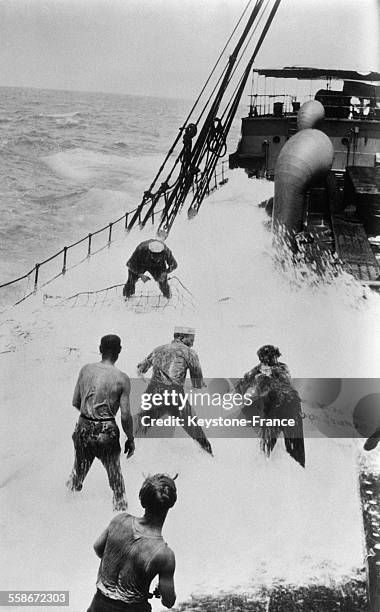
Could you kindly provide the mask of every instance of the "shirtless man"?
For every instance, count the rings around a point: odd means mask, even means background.
[[[101,559],[96,585],[97,591],[87,612],[149,612],[151,607],[147,600],[153,596],[149,592],[150,585],[155,576],[159,577],[158,587],[154,590],[154,595],[158,596],[165,607],[170,608],[174,605],[176,598],[174,586],[175,555],[162,538],[162,529],[168,510],[175,504],[177,497],[174,480],[165,474],[157,474],[151,477],[146,478],[139,493],[140,501],[145,513],[143,517],[138,518],[125,512],[116,516],[94,544],[94,550]]]
[[[119,430],[115,420],[115,416],[120,406],[122,427],[127,437],[124,451],[128,458],[134,454],[133,422],[129,405],[130,383],[127,375],[115,367],[121,348],[121,342],[119,337],[115,335],[107,335],[102,337],[99,349],[102,357],[100,362],[85,365],[81,370],[74,392],[72,404],[81,413],[73,435],[75,454],[75,460],[73,469],[67,485],[71,491],[81,491],[84,480],[95,458],[100,459],[107,472],[110,486],[113,491],[113,504],[115,510],[125,510],[127,506],[125,495],[125,487],[120,465],[120,455]]]

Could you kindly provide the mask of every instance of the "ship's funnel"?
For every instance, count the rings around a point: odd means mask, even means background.
[[[313,128],[317,126],[318,122],[325,118],[325,110],[323,105],[319,101],[315,100],[309,100],[302,105],[297,114],[297,126],[299,131],[304,129]]]
[[[279,226],[283,226],[293,234],[303,230],[304,207],[304,195],[306,190],[315,179],[321,177],[331,169],[334,153],[333,146],[329,138],[323,132],[313,129],[304,129],[290,138],[280,152],[275,168],[275,183],[273,213],[273,219],[274,229],[277,230]]]

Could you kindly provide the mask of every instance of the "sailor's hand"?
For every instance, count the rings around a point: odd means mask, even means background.
[[[157,587],[156,585],[156,587],[153,592],[153,596],[156,598],[160,598],[161,596],[160,590],[158,585]]]
[[[157,281],[162,283],[163,282],[167,280],[167,274],[168,273],[164,272],[162,273],[157,277]]]
[[[139,377],[145,382],[144,372],[141,369],[137,368],[137,376]]]
[[[139,277],[142,282],[145,283],[150,280],[150,277],[148,275],[142,274],[141,273],[140,277]]]
[[[135,450],[135,444],[133,439],[127,439],[125,443],[124,452],[127,456],[126,458],[128,459],[129,458],[134,454]]]
[[[157,598],[161,598],[161,594],[158,586],[154,589],[153,593],[149,593],[148,598],[148,599],[152,599],[153,597]]]

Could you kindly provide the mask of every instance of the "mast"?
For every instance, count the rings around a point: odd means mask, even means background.
[[[277,10],[281,0],[276,0],[259,38],[252,56],[241,77],[233,98],[227,102],[221,119],[218,115],[238,66],[271,0],[264,6],[264,0],[256,0],[254,7],[227,63],[221,74],[213,91],[206,103],[198,120],[194,123],[188,122],[195,108],[195,104],[175,140],[149,189],[144,192],[143,198],[128,226],[130,230],[137,221],[142,228],[156,211],[159,203],[163,203],[158,233],[163,239],[167,236],[179,211],[182,207],[191,189],[194,193],[189,210],[189,216],[196,214],[208,190],[212,174],[219,158],[224,155],[226,148],[226,140],[254,60],[260,48]],[[167,163],[182,136],[183,146],[165,179],[155,191],[153,190]],[[209,109],[198,134],[198,123],[208,106]],[[197,136],[194,145],[192,140]],[[250,4],[250,0],[243,14]],[[178,175],[173,179],[176,171]]]
[[[205,173],[208,180],[203,180],[201,188],[196,190],[188,212],[193,217],[194,211],[198,211],[206,194],[208,184],[214,171],[218,159],[221,155],[222,146],[224,145],[243,93],[246,84],[252,69],[253,64],[260,49],[267,33],[278,9],[281,0],[276,0],[261,34],[259,40],[242,76],[240,82],[223,127],[223,137],[220,141],[218,150],[206,168]]]

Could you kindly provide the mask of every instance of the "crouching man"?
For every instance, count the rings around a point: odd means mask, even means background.
[[[158,284],[163,296],[169,299],[172,296],[168,282],[168,275],[177,268],[177,263],[170,249],[162,242],[158,240],[152,239],[143,242],[139,244],[126,264],[128,269],[128,279],[123,290],[123,294],[126,299],[135,294],[135,286],[138,279],[142,280],[145,284],[149,278],[145,272],[149,272]]]
[[[162,537],[162,528],[169,509],[176,503],[177,495],[174,480],[165,474],[157,474],[145,479],[139,494],[140,502],[145,511],[144,517],[138,518],[125,512],[116,516],[94,544],[94,550],[101,559],[96,585],[97,591],[87,612],[150,612],[151,606],[148,601],[152,596],[149,592],[151,582],[158,574],[159,582],[154,595],[161,598],[161,603],[169,609],[174,605],[176,598],[174,586],[175,556]]]

